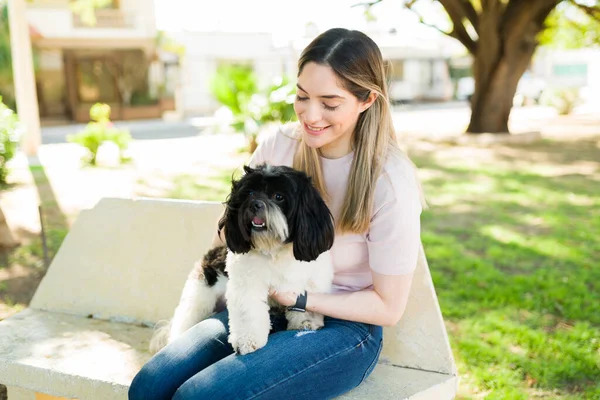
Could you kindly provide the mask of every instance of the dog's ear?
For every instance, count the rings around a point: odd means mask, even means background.
[[[296,259],[302,261],[313,261],[322,253],[330,249],[333,245],[335,233],[333,218],[327,206],[321,196],[308,177],[304,176],[299,191],[295,211],[292,220],[291,233],[287,241],[293,243],[293,252]]]
[[[232,190],[226,202],[226,209],[224,214],[218,223],[219,232],[225,228],[225,239],[227,247],[234,253],[246,253],[251,250],[252,246],[251,241],[249,227],[244,226],[240,212],[243,201],[238,194],[241,186],[240,181],[232,180]]]
[[[245,173],[248,174],[249,174],[255,171],[256,170],[251,167],[246,165],[244,165],[243,168]]]

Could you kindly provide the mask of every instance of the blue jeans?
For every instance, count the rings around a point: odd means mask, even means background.
[[[141,370],[133,380],[129,392],[129,400],[172,399],[176,400],[205,399],[215,400],[220,399],[327,399],[336,397],[359,385],[375,368],[382,346],[382,327],[325,317],[325,327],[317,331],[287,331],[285,316],[272,317],[272,329],[266,346],[252,353],[242,356],[235,354],[228,340],[228,311],[223,311],[189,329],[185,334],[156,354]]]

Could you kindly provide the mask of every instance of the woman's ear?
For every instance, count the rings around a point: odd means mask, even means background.
[[[361,113],[365,111],[374,103],[378,96],[376,92],[371,91],[366,101],[360,103],[359,110],[360,114]]]

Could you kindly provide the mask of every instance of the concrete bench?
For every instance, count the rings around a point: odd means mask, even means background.
[[[181,290],[191,266],[207,250],[215,230],[215,224],[223,208],[220,203],[143,199],[139,200],[103,199],[94,209],[82,211],[62,245],[28,308],[0,323],[0,383],[8,386],[8,400],[75,399],[126,399],[129,385],[136,373],[149,358],[148,345],[155,321],[169,318],[178,302]],[[457,385],[456,369],[425,257],[422,251],[406,311],[398,326],[386,329],[384,347],[380,361],[374,372],[363,385],[346,395],[342,399],[450,399],[455,396]]]

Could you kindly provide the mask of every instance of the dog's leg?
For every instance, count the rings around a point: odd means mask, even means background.
[[[170,322],[156,329],[150,343],[150,353],[154,354],[180,336],[190,328],[205,319],[213,313],[218,299],[224,296],[227,278],[221,274],[214,285],[210,286],[206,283],[202,270],[197,268],[196,273],[191,273],[186,282],[178,305]]]
[[[324,325],[324,315],[317,313],[308,311],[304,312],[292,311],[286,311],[286,318],[288,322],[287,330],[316,330],[322,328]],[[327,265],[323,268],[316,269],[306,287],[307,292],[328,293],[331,288],[331,283],[333,275],[332,269]]]
[[[304,312],[290,311],[286,311],[286,318],[288,322],[287,330],[318,330],[324,326],[324,315],[308,311],[303,313]]]
[[[230,279],[227,285],[226,295],[229,318],[230,334],[228,339],[236,352],[243,355],[256,351],[266,345],[271,326],[270,322],[269,309],[267,302],[268,294],[268,286],[246,271],[230,271],[229,275]]]

